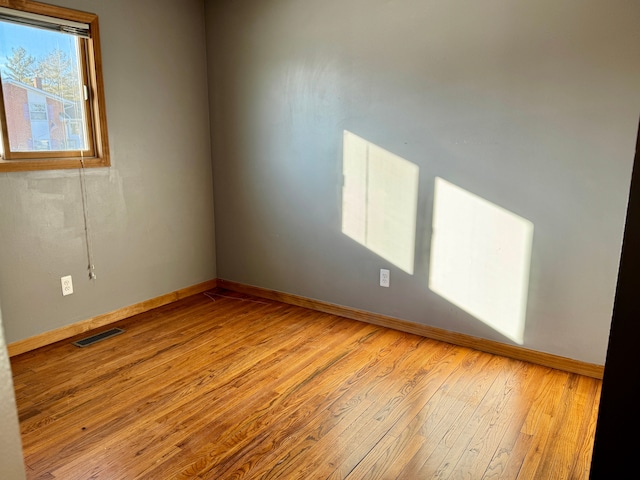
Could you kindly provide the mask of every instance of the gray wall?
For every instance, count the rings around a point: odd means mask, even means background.
[[[21,445],[20,433],[16,408],[11,369],[6,347],[2,322],[2,314],[0,310],[0,478],[7,480],[17,480],[25,478],[24,466]]]
[[[511,340],[429,289],[434,181],[438,176],[531,222],[534,227],[523,346],[588,362],[604,363],[624,223],[637,120],[640,109],[640,28],[640,3],[628,0],[518,1],[424,0],[219,0],[206,2],[212,129],[218,277],[340,304],[507,343]],[[342,233],[342,137],[345,129],[419,167],[414,269],[411,275]],[[391,288],[378,287],[379,268],[391,269]]]
[[[52,0],[54,4],[98,13],[100,21],[106,102],[112,161],[111,168],[87,170],[86,175],[89,221],[97,279],[90,282],[88,274],[79,174],[78,170],[0,174],[0,295],[8,344],[216,277],[214,238],[212,177],[206,68],[204,8],[202,0]],[[60,276],[73,275],[75,294],[65,297],[61,295]]]

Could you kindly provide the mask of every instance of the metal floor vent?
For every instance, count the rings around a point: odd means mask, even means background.
[[[73,344],[79,347],[85,347],[117,335],[121,334],[125,332],[125,330],[119,328],[115,328],[92,336],[73,342]]]

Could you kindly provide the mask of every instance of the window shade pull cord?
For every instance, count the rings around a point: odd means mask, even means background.
[[[91,241],[89,218],[87,192],[85,174],[85,165],[82,150],[80,160],[81,164],[80,173],[80,178],[84,224],[85,238],[87,253],[89,275],[89,279],[94,280],[96,279],[95,268],[93,260],[93,255]]]

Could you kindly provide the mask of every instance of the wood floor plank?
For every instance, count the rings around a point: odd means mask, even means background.
[[[117,392],[111,399],[116,405],[120,405],[124,409],[132,408],[130,404],[132,399],[136,399],[139,397],[130,395],[128,389],[116,383],[114,384],[100,385],[107,388],[105,390]],[[79,422],[75,425],[79,427],[85,422],[99,422],[104,420],[95,414],[100,413],[90,409],[83,405],[84,408],[80,408],[74,418]],[[55,432],[42,432],[43,435],[50,440],[55,438]],[[94,409],[101,408],[104,410],[104,402],[98,402]],[[91,431],[95,431],[94,424],[88,423],[87,428]],[[188,365],[188,371],[193,371],[197,364]],[[151,378],[151,383],[159,384],[157,379]],[[133,378],[146,379],[147,377],[138,375]],[[158,395],[152,388],[150,395]],[[138,390],[143,392],[147,390],[138,388]],[[26,437],[28,441],[31,437],[27,435]],[[118,374],[118,369],[113,372]],[[124,377],[125,383],[128,378]],[[27,441],[25,447],[29,446]],[[118,417],[117,410],[115,416]],[[188,360],[188,356],[184,357]],[[80,432],[80,428],[76,429]],[[99,397],[95,397],[99,400]]]
[[[417,355],[421,355],[421,369],[428,370],[430,366],[438,364],[450,349],[430,348],[420,348],[432,344],[421,339],[416,344],[416,348],[410,350],[401,363],[397,357],[391,369],[386,366],[376,378],[372,378],[366,382],[360,379],[360,388],[366,389],[366,398],[373,396],[376,400],[373,406],[380,405],[385,395],[388,401],[383,408],[367,410],[367,416],[358,418],[358,424],[377,425],[392,425],[394,421],[392,411],[402,408],[406,408],[401,400],[408,398],[413,390],[413,385],[418,385],[419,379],[415,377],[408,380],[406,366],[415,365]],[[323,435],[309,436],[290,450],[283,453],[282,458],[287,460],[277,462],[277,468],[272,469],[262,478],[311,478],[319,476],[318,472],[310,472],[322,458],[314,458],[314,454],[306,454],[307,450],[325,443],[327,449],[332,445],[323,442],[325,432],[322,428]],[[415,371],[414,367],[410,367],[410,371]],[[317,451],[325,451],[323,447]],[[292,455],[296,460],[291,460]]]
[[[441,438],[436,437],[430,442],[432,449],[431,453],[417,472],[419,478],[448,478],[451,474],[460,457],[465,451],[470,440],[478,430],[486,427],[488,423],[487,419],[489,412],[496,408],[499,401],[502,397],[503,382],[511,375],[513,367],[512,363],[502,358],[496,357],[491,360],[492,366],[486,370],[491,373],[483,378],[483,383],[480,389],[476,389],[476,398],[480,397],[479,401],[465,401],[459,414],[444,425],[445,429]]]
[[[198,341],[211,342],[215,339],[214,331],[218,327],[214,325],[209,328],[200,328],[189,335],[189,328],[181,331],[175,325],[180,324],[178,317],[172,328],[174,335],[165,335],[164,340],[152,331],[145,342],[136,349],[135,361],[130,361],[128,356],[123,354],[123,346],[136,341],[135,336],[126,334],[112,339],[106,344],[97,344],[89,349],[82,349],[66,344],[61,344],[59,350],[64,354],[55,356],[47,369],[41,368],[37,374],[41,381],[33,382],[33,388],[24,392],[32,402],[54,402],[59,399],[65,402],[71,397],[75,397],[78,392],[91,394],[92,389],[88,387],[98,383],[112,381],[115,372],[129,373],[131,368],[136,367],[136,373],[139,377],[149,365],[156,367],[159,361],[170,362],[175,357],[183,355],[180,346],[188,343],[191,347],[196,347]],[[94,365],[91,377],[83,376],[87,365]],[[70,366],[61,372],[55,371],[60,362]],[[68,355],[75,355],[75,362],[67,362]],[[59,392],[57,397],[50,395],[52,391]],[[208,303],[203,305],[211,311]],[[143,325],[152,323],[143,321]],[[172,357],[170,351],[176,352]],[[216,322],[222,322],[217,317]],[[151,358],[155,362],[148,362]],[[106,383],[103,388],[108,389]]]
[[[267,431],[251,439],[250,444],[225,466],[226,470],[211,471],[223,478],[245,478],[248,474],[255,475],[258,470],[267,465],[278,463],[284,449],[311,450],[299,444],[310,443],[315,446],[329,438],[335,438],[337,432],[342,430],[338,427],[350,424],[375,403],[368,399],[368,391],[361,387],[371,377],[382,372],[386,367],[384,360],[388,358],[389,348],[406,348],[407,336],[400,336],[395,332],[387,331],[382,335],[372,338],[367,347],[348,357],[341,366],[343,382],[332,390],[327,388],[322,406],[327,405],[322,411],[316,411],[312,418],[302,419],[283,425],[276,431]],[[310,454],[304,457],[307,468],[317,459]],[[314,449],[320,453],[322,449]]]
[[[335,465],[332,473],[326,478],[347,478],[352,472],[367,456],[392,428],[399,419],[403,411],[399,408],[388,410],[389,402],[384,395],[380,403],[384,403],[383,407],[374,413],[372,419],[368,422],[362,422],[357,425],[348,441],[358,447],[351,449],[346,449],[343,455],[334,454],[331,465]],[[432,376],[431,386],[437,388],[448,376],[464,359],[470,353],[466,349],[446,349],[437,359],[437,363],[431,368]]]
[[[119,368],[113,371],[114,375],[108,379],[109,381],[101,384],[102,376],[95,377],[97,386],[102,386],[104,390],[116,392],[111,399],[122,410],[135,410],[136,406],[130,402],[142,403],[144,408],[148,403],[158,404],[158,400],[162,398],[157,388],[152,388],[158,385],[158,378],[172,379],[172,375],[177,376],[178,380],[176,384],[167,381],[163,388],[175,390],[183,386],[188,389],[193,383],[189,377],[183,378],[184,374],[191,372],[196,367],[206,366],[208,357],[197,349],[184,352],[178,361],[171,355],[172,362],[163,361],[153,357],[146,359],[146,362],[138,363],[124,370],[129,372],[121,377]],[[78,407],[78,411],[74,418],[78,426],[93,427],[96,421],[104,421],[99,415],[102,405],[99,401],[92,404],[80,403]],[[51,433],[45,431],[26,436],[26,448],[30,440],[39,441],[40,436],[44,436],[50,441],[55,438]],[[149,400],[143,397],[128,394],[134,388],[144,391],[151,391],[147,396],[156,397]],[[153,374],[148,374],[145,363],[152,361],[161,369]],[[235,351],[234,345],[230,343],[214,351],[220,354],[228,351]],[[238,366],[238,364],[229,360],[227,367],[231,365]],[[171,400],[175,402],[175,394],[173,394]],[[143,372],[135,372],[138,367]],[[228,378],[233,378],[234,374],[230,374]],[[218,374],[225,369],[219,369]],[[209,368],[201,371],[208,372]],[[185,398],[184,392],[181,396]]]
[[[481,480],[490,480],[513,479],[520,478],[519,474],[522,467],[523,461],[527,453],[532,450],[532,445],[534,436],[520,432],[517,436],[516,440],[513,446],[509,451],[507,460],[502,463],[502,459],[498,458],[498,466],[491,468],[492,464],[488,468]]]
[[[418,478],[515,480],[548,478],[587,480],[601,385],[601,381],[513,360],[311,310],[220,289],[186,298],[109,326],[124,328],[126,333],[82,349],[65,341],[11,358],[28,478],[76,480],[255,479],[411,479]]]
[[[196,449],[193,448],[194,443],[191,439],[182,446],[189,455],[196,457],[187,468],[182,472],[181,476],[205,475],[219,464],[221,459],[225,457],[241,446],[243,442],[250,441],[252,435],[282,418],[287,422],[292,418],[300,416],[306,419],[311,415],[314,409],[321,408],[323,397],[323,390],[339,379],[330,377],[329,372],[333,371],[333,367],[358,343],[371,336],[372,331],[382,331],[377,327],[363,328],[356,323],[352,323],[357,330],[348,333],[346,345],[336,345],[335,341],[324,341],[324,349],[318,349],[315,355],[291,365],[298,370],[285,375],[285,380],[273,390],[279,395],[274,399],[267,401],[246,412],[240,412],[238,418],[227,416],[224,421],[216,427],[214,438],[224,438],[229,440],[210,442]],[[306,409],[305,405],[310,398],[314,399],[311,409]],[[209,428],[205,427],[208,436],[212,433]],[[318,359],[318,354],[324,358]]]
[[[349,386],[347,401],[351,399],[362,402],[366,402],[366,409],[353,422],[346,421],[338,428],[332,429],[325,434],[305,439],[314,441],[314,449],[313,453],[298,458],[298,463],[288,465],[289,470],[295,469],[295,473],[289,473],[298,478],[323,478],[322,470],[324,469],[324,476],[334,470],[337,462],[336,453],[341,450],[335,446],[357,443],[351,439],[353,434],[375,418],[379,411],[382,396],[389,393],[389,384],[385,383],[385,379],[400,365],[396,356],[390,355],[391,349],[378,352],[384,355],[378,357],[374,362],[375,368],[369,369],[364,376],[362,369],[356,372],[353,377],[356,381],[350,379],[346,382]],[[433,348],[429,345],[431,358],[443,359],[443,354],[451,349]],[[429,355],[425,355],[425,365],[434,360],[429,360]],[[326,451],[334,452],[333,456],[327,458]],[[391,345],[393,350],[403,345]],[[287,456],[288,452],[278,454],[282,457]],[[300,445],[294,446],[298,451],[302,450]],[[330,458],[331,462],[327,463]]]
[[[445,452],[449,449],[444,445],[444,441],[451,432],[455,425],[465,424],[490,385],[494,382],[498,372],[496,368],[502,363],[503,359],[475,352],[474,356],[480,355],[476,362],[467,363],[455,373],[450,384],[439,390],[427,404],[420,414],[425,421],[419,432],[422,442],[421,446],[401,470],[402,476],[419,478],[420,471],[427,462],[440,463],[439,452]]]
[[[554,420],[567,383],[570,377],[568,373],[552,371],[545,377],[545,381],[540,387],[538,394],[531,408],[531,415],[527,417],[522,433],[532,436],[530,448],[526,452],[521,462],[521,467],[518,472],[517,480],[536,480],[539,464],[544,460],[544,453],[547,449],[547,443],[551,446],[550,453],[555,446],[554,436],[559,434],[558,425]],[[570,461],[574,460],[572,455]]]
[[[585,414],[590,417],[587,425],[583,425],[584,430],[580,438],[580,447],[575,453],[573,466],[568,478],[579,480],[589,480],[589,469],[591,464],[593,449],[591,439],[594,438],[598,416],[598,405],[602,386],[601,382],[590,382],[592,388],[589,402],[592,406],[587,405],[585,409]]]
[[[589,427],[593,405],[592,400],[593,396],[592,383],[587,379],[572,374],[569,378],[559,405],[557,414],[554,418],[554,423],[558,425],[557,434],[553,440],[553,444],[547,444],[546,451],[541,463],[536,472],[537,478],[569,478],[573,465],[576,460],[576,453],[580,452],[584,436]],[[572,461],[566,461],[569,457]]]
[[[317,380],[320,390],[313,390],[320,396],[318,401],[310,409],[304,408],[304,397],[300,397],[300,392],[299,385],[295,385],[291,392],[282,394],[284,402],[271,406],[270,410],[273,414],[288,416],[288,418],[284,425],[289,425],[289,427],[284,429],[293,434],[300,425],[305,426],[308,430],[309,424],[315,415],[321,410],[328,407],[333,400],[330,392],[335,392],[339,394],[341,390],[340,386],[345,380],[338,363],[332,363],[334,373],[330,374],[323,368],[323,375],[317,376],[317,372],[313,372],[313,378]],[[303,417],[300,417],[299,412],[295,412],[295,408],[299,408],[303,411],[309,413]],[[348,361],[348,357],[340,355],[339,362]],[[307,383],[310,377],[303,378],[303,383]],[[291,407],[294,407],[294,412],[291,414]],[[292,425],[292,420],[295,420]],[[348,348],[349,351],[353,349]]]
[[[530,365],[513,363],[515,368],[513,372],[499,389],[499,395],[493,407],[484,417],[482,426],[476,431],[448,478],[455,480],[461,480],[471,478],[482,478],[497,451],[505,433],[511,423],[521,425],[521,418],[517,406],[521,399],[522,393],[528,390],[533,377],[530,373],[532,369]],[[458,439],[457,444],[463,443]]]
[[[432,439],[432,432],[442,419],[451,415],[457,405],[463,405],[450,393],[459,389],[468,393],[469,381],[483,370],[492,356],[475,351],[459,352],[466,354],[451,370],[443,370],[438,383],[432,383],[431,388],[423,388],[423,402],[420,408],[407,413],[369,453],[350,474],[348,478],[378,478],[382,475],[394,478],[402,472],[402,476],[410,478],[416,475],[416,466],[411,464],[411,460],[416,459],[419,465],[424,461],[421,450],[428,438]],[[437,375],[431,374],[430,379],[438,379]]]
[[[526,385],[520,390],[516,405],[510,408],[512,414],[504,435],[482,477],[483,480],[499,480],[503,478],[515,478],[520,468],[518,461],[522,456],[522,452],[527,450],[531,436],[522,434],[522,430],[529,412],[524,408],[518,407],[531,404],[540,385],[548,371],[543,369],[535,368],[527,368],[529,379]]]
[[[117,434],[123,424],[127,424],[133,416],[137,415],[140,410],[152,404],[157,416],[164,418],[178,409],[179,416],[173,415],[174,419],[182,420],[178,431],[184,434],[195,432],[185,432],[185,425],[193,425],[195,431],[200,427],[200,419],[207,414],[211,401],[215,401],[220,405],[220,409],[212,409],[223,416],[226,406],[235,404],[233,391],[234,383],[229,381],[243,375],[239,372],[252,370],[255,358],[250,358],[245,355],[239,355],[238,358],[227,358],[226,368],[221,368],[213,374],[208,371],[201,379],[192,379],[170,384],[139,400],[134,405],[123,405],[108,425],[103,428],[104,434],[100,439],[99,443],[103,450],[112,447],[113,453],[117,453],[120,443]],[[182,361],[180,367],[184,365],[188,368],[202,364],[202,354],[196,351],[185,358],[190,361]],[[266,398],[270,399],[277,398],[276,394],[267,390],[262,390],[256,386],[256,390],[260,393],[262,399]],[[74,468],[75,463],[81,463],[81,458],[71,462],[67,452],[60,452],[67,456],[67,469]],[[143,424],[138,428],[141,432],[132,431],[130,435],[138,436],[146,431],[147,425]],[[192,399],[193,391],[199,391],[202,401]],[[233,417],[228,414],[224,416],[228,422],[232,422]],[[200,361],[196,362],[191,356],[200,357]],[[93,437],[92,442],[96,443],[97,439]],[[233,350],[233,344],[227,348]],[[222,351],[227,352],[226,346]],[[261,373],[268,373],[267,369]],[[65,469],[60,474],[66,473]]]

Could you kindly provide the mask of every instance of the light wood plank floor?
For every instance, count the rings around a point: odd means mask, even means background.
[[[84,349],[63,342],[12,358],[28,479],[35,479],[335,479],[587,479],[601,385],[601,381],[516,361],[302,308],[218,290],[188,298],[115,324],[127,332]]]

